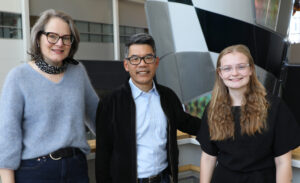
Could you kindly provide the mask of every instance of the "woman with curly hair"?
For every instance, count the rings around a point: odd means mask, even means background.
[[[215,84],[212,93],[212,98],[203,116],[200,130],[197,136],[197,140],[201,143],[202,152],[200,166],[200,183],[207,183],[211,182],[216,183],[225,182],[236,183],[260,183],[291,182],[292,177],[291,160],[291,150],[300,145],[300,127],[284,103],[278,97],[267,95],[265,88],[259,81],[256,75],[254,62],[249,50],[245,45],[234,45],[224,49],[220,54],[217,61],[216,78]]]

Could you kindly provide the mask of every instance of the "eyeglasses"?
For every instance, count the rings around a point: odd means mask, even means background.
[[[218,68],[222,71],[220,72],[227,74],[227,73],[231,73],[233,71],[233,67],[235,67],[236,70],[241,73],[246,71],[247,69],[250,65],[251,64],[241,63],[242,64],[230,65],[226,65]]]
[[[146,64],[151,64],[155,62],[155,60],[156,56],[154,55],[147,55],[143,57],[141,57],[133,55],[133,56],[126,58],[126,61],[127,59],[130,63],[130,64],[134,65],[138,65],[140,64],[143,59]]]
[[[50,32],[42,32],[42,34],[46,35],[47,39],[50,44],[54,44],[58,42],[60,38],[61,38],[64,45],[71,45],[73,43],[74,39],[72,35],[68,35],[60,36],[56,33]]]

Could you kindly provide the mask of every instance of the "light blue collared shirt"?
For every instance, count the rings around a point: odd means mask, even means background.
[[[168,166],[167,159],[167,152],[166,148],[167,138],[167,120],[165,115],[162,109],[160,101],[160,96],[155,86],[155,84],[153,81],[153,87],[150,91],[146,92],[141,90],[135,86],[130,78],[129,82],[136,107],[136,126],[137,160],[137,166],[138,178],[143,178],[152,176],[156,175],[162,171]]]

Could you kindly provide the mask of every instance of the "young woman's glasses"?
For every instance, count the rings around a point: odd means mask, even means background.
[[[220,71],[225,74],[230,73],[232,72],[234,68],[239,72],[242,73],[246,71],[247,71],[247,70],[250,65],[251,64],[242,63],[241,64],[231,65],[227,65],[219,67]]]
[[[62,39],[63,44],[66,45],[71,45],[74,39],[72,35],[68,35],[60,36],[56,33],[50,32],[42,32],[42,34],[46,35],[47,39],[50,44],[54,44],[57,43],[59,39]]]
[[[147,55],[143,57],[141,57],[133,55],[133,56],[126,58],[126,61],[127,59],[130,63],[130,64],[134,65],[138,65],[140,64],[143,59],[146,64],[151,64],[155,62],[155,60],[156,56],[154,55]]]

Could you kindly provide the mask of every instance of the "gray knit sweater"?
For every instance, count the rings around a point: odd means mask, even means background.
[[[99,99],[92,87],[85,69],[82,64],[75,65],[69,64],[62,80],[58,83],[52,82],[33,69],[29,64],[23,64],[10,71],[5,81],[1,95],[0,104],[0,168],[17,169],[20,163],[21,159],[30,159],[46,155],[60,148],[67,147],[78,147],[85,153],[89,152],[89,147],[86,140],[85,127],[85,122],[94,132],[95,128],[95,120],[97,104]]]

